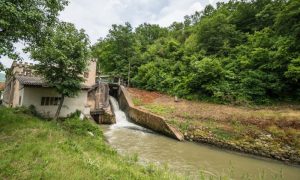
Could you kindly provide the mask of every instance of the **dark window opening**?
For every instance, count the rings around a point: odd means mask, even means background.
[[[58,105],[58,99],[60,98],[56,97],[55,97],[53,106],[54,105]]]
[[[49,99],[51,98],[47,97],[45,99],[45,104],[46,106],[49,105]]]
[[[54,105],[54,106],[59,104],[59,103],[61,99],[60,97],[42,97],[41,102],[41,106],[50,106]]]

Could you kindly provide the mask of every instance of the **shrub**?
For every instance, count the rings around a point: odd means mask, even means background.
[[[90,132],[94,134],[96,136],[102,136],[102,133],[97,125],[93,124],[87,120],[81,120],[78,118],[68,118],[61,122],[63,129],[64,129],[72,133],[74,133],[78,135],[88,135],[88,132]]]

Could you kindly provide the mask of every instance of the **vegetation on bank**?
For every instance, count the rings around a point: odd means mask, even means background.
[[[130,88],[129,91],[133,99],[133,103],[138,107],[162,116],[166,118],[168,122],[176,127],[185,135],[185,139],[193,141],[204,142],[210,143],[219,146],[232,149],[239,150],[250,153],[274,158],[285,161],[289,161],[295,163],[300,163],[300,105],[281,105],[270,107],[250,108],[224,105],[220,105],[209,103],[181,100],[175,103],[174,98],[159,93]]]
[[[22,108],[12,109],[0,107],[0,179],[182,179],[164,170],[152,165],[143,166],[137,163],[137,156],[122,157],[105,143],[102,133],[98,126],[86,120],[80,120],[75,117],[66,119],[62,121],[48,121],[35,117],[27,110]]]
[[[110,74],[131,80],[130,84],[143,89],[164,92],[189,99],[206,99],[221,102],[240,104],[254,103],[265,104],[275,101],[299,101],[300,93],[300,27],[300,0],[263,0],[241,1],[231,0],[227,3],[221,2],[215,7],[208,5],[203,10],[185,18],[184,22],[175,22],[167,28],[145,23],[133,29],[129,23],[122,25],[113,25],[106,38],[100,40],[93,48],[93,54],[97,59],[102,72]]]

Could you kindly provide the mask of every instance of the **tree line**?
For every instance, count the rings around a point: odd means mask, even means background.
[[[159,25],[143,23],[134,29],[128,22],[123,25],[113,25],[106,37],[98,41],[92,48],[92,55],[98,59],[98,66],[102,73],[120,77],[127,80],[130,85],[139,88],[158,91],[190,99],[204,99],[221,102],[241,104],[248,103],[256,103],[263,104],[278,101],[287,100],[298,101],[300,97],[300,0],[249,0],[238,1],[232,0],[227,3],[217,3],[216,7],[209,5],[201,11],[189,16],[185,16],[183,22],[175,22],[168,27],[160,27]]]

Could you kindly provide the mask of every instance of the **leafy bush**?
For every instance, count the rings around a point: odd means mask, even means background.
[[[94,134],[96,136],[102,136],[102,133],[97,125],[93,124],[87,120],[81,120],[78,118],[68,118],[61,122],[63,129],[64,129],[72,133],[74,133],[78,135],[88,135],[88,132],[90,132]]]
[[[22,113],[35,116],[36,117],[42,118],[43,116],[39,113],[38,112],[36,109],[37,108],[33,105],[28,106],[30,107],[20,106],[22,107],[17,107],[13,110],[17,113]]]

